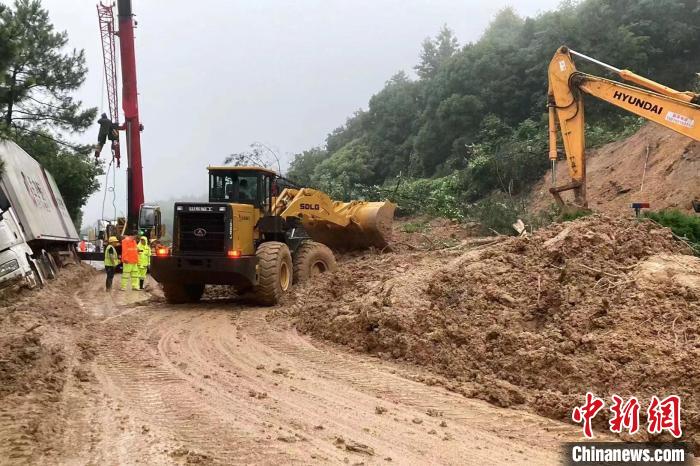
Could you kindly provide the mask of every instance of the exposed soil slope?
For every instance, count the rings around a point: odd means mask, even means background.
[[[608,398],[613,393],[645,400],[650,396],[682,395],[685,433],[698,450],[700,435],[700,259],[687,255],[686,247],[672,239],[671,232],[650,222],[595,216],[564,224],[556,224],[527,237],[508,239],[497,244],[474,248],[453,258],[454,249],[442,253],[364,256],[344,262],[339,271],[298,290],[293,310],[299,330],[389,359],[401,359],[427,367],[444,377],[449,388],[504,406],[526,406],[538,413],[566,421],[587,390]],[[596,417],[602,427],[606,414]]]
[[[650,202],[652,210],[674,208],[686,211],[692,211],[691,199],[700,198],[700,143],[654,123],[648,123],[639,132],[624,140],[618,141],[588,152],[587,159],[587,187],[589,206],[596,211],[618,214],[630,215],[634,212],[630,207],[631,202]],[[545,209],[554,201],[548,190],[551,185],[551,172],[549,171],[532,191],[531,206],[536,211]],[[562,161],[558,164],[557,174],[558,184],[565,184],[570,179],[566,162]],[[649,153],[643,191],[640,192],[648,147]],[[570,196],[570,192],[563,195],[566,200]]]

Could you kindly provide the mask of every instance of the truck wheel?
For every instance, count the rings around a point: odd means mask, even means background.
[[[163,290],[166,301],[170,304],[194,303],[199,301],[203,294],[205,286],[204,284],[192,284],[170,283],[163,283]]]
[[[277,304],[284,293],[291,287],[293,280],[293,269],[290,251],[285,243],[271,241],[261,244],[256,251],[256,255],[258,258],[258,283],[254,290],[256,300],[260,305],[271,306]]]
[[[41,259],[40,259],[44,273],[45,277],[51,280],[55,279],[57,276],[57,268],[55,262],[51,256],[46,250],[42,250],[41,255]]]
[[[31,271],[31,275],[30,279],[32,283],[30,286],[32,289],[37,288],[42,288],[45,284],[44,280],[39,271],[39,270],[34,262],[30,260],[29,264]]]
[[[297,250],[294,259],[294,283],[301,283],[311,278],[320,273],[337,270],[337,264],[333,252],[325,245],[317,242],[309,241],[305,241]]]

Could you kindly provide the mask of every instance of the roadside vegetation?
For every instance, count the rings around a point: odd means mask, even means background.
[[[97,108],[85,108],[81,102],[71,96],[83,83],[87,75],[84,51],[69,48],[67,32],[56,31],[46,11],[39,0],[16,0],[12,5],[0,3],[0,139],[9,139],[15,142],[53,174],[66,206],[78,230],[82,219],[82,209],[90,195],[99,189],[98,176],[104,172],[101,164],[96,164],[91,154],[92,146],[73,143],[65,139],[66,135],[84,132],[96,119]]]
[[[670,228],[676,236],[686,242],[692,247],[696,254],[700,256],[700,217],[685,213],[677,210],[670,209],[654,212],[648,212],[643,215],[659,224]]]
[[[369,101],[368,108],[358,110],[327,136],[324,144],[295,155],[287,175],[302,185],[314,186],[339,199],[363,198],[368,199],[387,198],[399,203],[399,213],[427,213],[452,219],[481,221],[490,229],[505,233],[517,218],[533,217],[524,210],[523,197],[548,168],[546,114],[546,68],[555,50],[562,44],[620,67],[630,69],[678,89],[693,89],[700,62],[700,9],[695,1],[681,0],[646,2],[627,0],[564,1],[559,8],[525,19],[508,7],[498,14],[478,41],[462,45],[447,26],[423,42],[414,73],[399,71]],[[592,124],[587,127],[587,146],[595,147],[630,135],[641,127],[641,120],[590,99],[586,110]],[[605,70],[582,63],[579,69],[607,77]],[[540,216],[530,219],[531,224],[546,220]]]

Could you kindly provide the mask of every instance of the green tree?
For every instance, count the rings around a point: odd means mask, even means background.
[[[295,155],[291,163],[286,175],[289,179],[302,186],[313,186],[318,183],[314,176],[315,169],[319,165],[328,157],[328,152],[321,148],[316,147]]]
[[[98,190],[100,185],[98,177],[104,173],[101,166],[95,164],[92,155],[92,146],[82,146],[68,147],[58,142],[45,132],[38,131],[30,134],[24,133],[18,133],[15,137],[15,142],[35,159],[52,174],[60,191],[70,215],[77,229],[80,230],[82,219],[82,209],[90,195]]]
[[[82,215],[81,210],[90,195],[99,188],[98,176],[103,173],[101,166],[95,164],[90,156],[91,148],[87,146],[75,146],[59,140],[64,132],[78,132],[87,129],[95,118],[96,108],[83,109],[81,102],[73,99],[71,93],[81,86],[87,74],[84,52],[75,50],[65,51],[68,40],[66,32],[56,32],[49,19],[47,12],[38,0],[17,0],[12,8],[0,5],[0,117],[0,133],[14,140],[27,152],[43,165],[54,177],[74,223],[79,229]]]
[[[54,130],[80,131],[89,127],[96,115],[96,108],[83,109],[81,102],[73,99],[71,93],[81,86],[87,74],[84,51],[80,50],[64,51],[68,41],[67,32],[56,32],[39,0],[17,0],[13,8],[4,8],[0,15],[2,27],[9,38],[9,55],[3,79],[4,84],[0,98],[0,109],[5,126],[50,128]]]
[[[374,159],[365,140],[354,140],[344,146],[329,157],[322,161],[314,170],[314,177],[319,188],[324,190],[333,197],[338,197],[348,200],[355,185],[367,183],[373,176],[372,164]]]
[[[697,73],[700,67],[700,6],[697,0],[567,0],[556,9],[525,19],[508,7],[497,14],[479,39],[460,48],[452,32],[445,25],[438,35],[423,42],[419,63],[414,67],[419,79],[413,81],[404,73],[397,73],[370,99],[368,109],[355,112],[344,124],[327,136],[324,155],[315,158],[304,153],[293,163],[307,167],[317,165],[311,180],[371,185],[392,182],[397,175],[432,178],[430,183],[415,182],[415,186],[434,186],[432,181],[449,177],[451,190],[458,181],[462,194],[456,202],[472,202],[497,191],[515,194],[524,192],[547,169],[546,120],[547,67],[555,50],[562,44],[621,68],[626,68],[680,90],[698,88]],[[588,144],[596,144],[622,137],[638,126],[636,120],[607,103],[587,98]],[[616,78],[600,66],[576,59],[580,71]]]
[[[452,31],[444,24],[439,33],[434,39],[428,37],[423,41],[419,64],[414,67],[416,72],[421,79],[428,79],[434,76],[443,63],[453,55],[457,50],[459,46],[458,42]]]
[[[413,137],[417,120],[422,110],[421,88],[422,83],[411,81],[403,71],[394,75],[386,84],[384,89],[370,99],[369,108],[366,114],[366,124],[371,130],[366,132],[366,142],[371,152],[375,154],[381,154],[381,158],[375,161],[372,179],[364,182],[380,183],[386,178],[400,172],[406,173],[410,162],[410,156],[413,146]]]

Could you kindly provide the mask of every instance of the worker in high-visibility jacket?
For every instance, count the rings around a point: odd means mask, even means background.
[[[131,288],[134,290],[139,290],[138,260],[138,254],[137,245],[135,239],[130,236],[126,236],[122,241],[122,259],[123,267],[121,281],[121,290],[126,292],[128,283],[131,282]]]
[[[138,253],[138,269],[140,284],[140,289],[144,289],[145,280],[150,264],[151,252],[151,248],[148,242],[148,238],[145,236],[141,236],[137,247]]]
[[[116,247],[119,243],[117,237],[111,236],[108,241],[108,244],[104,252],[104,264],[107,277],[106,278],[106,290],[109,291],[111,290],[116,269],[120,262]]]

